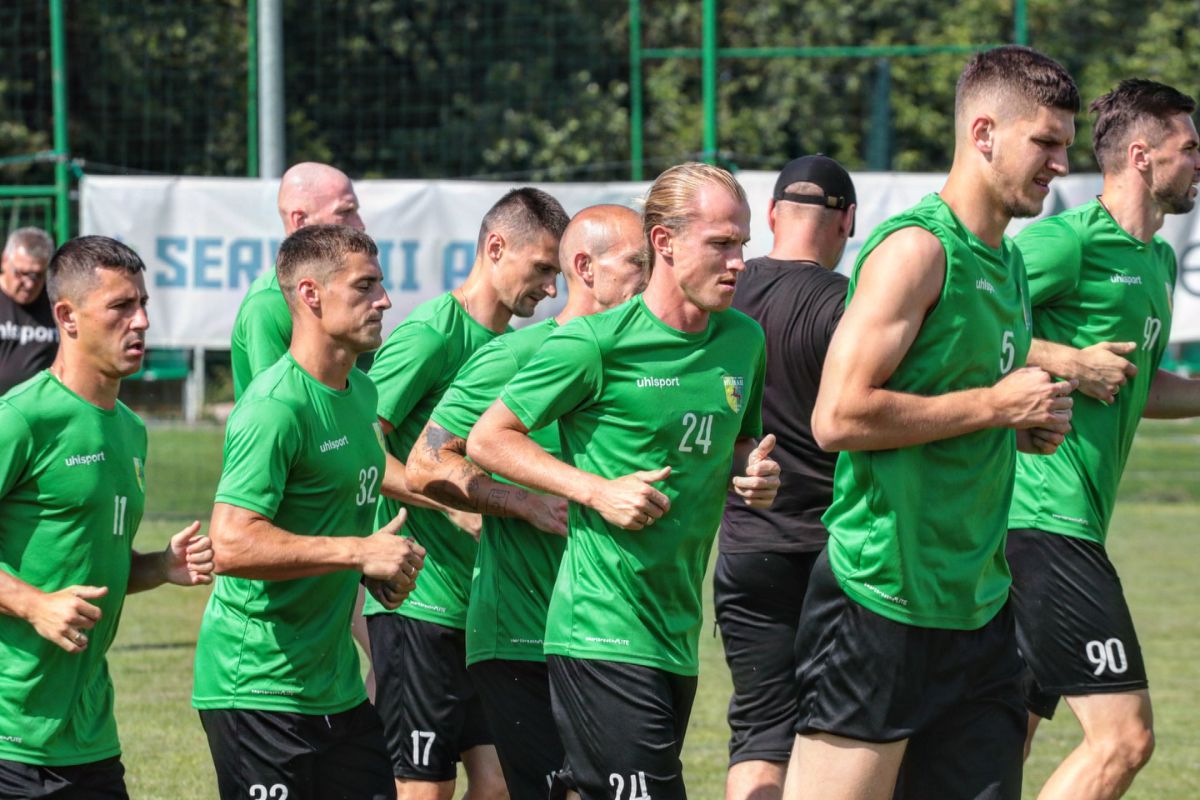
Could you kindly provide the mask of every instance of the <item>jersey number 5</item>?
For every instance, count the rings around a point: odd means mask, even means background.
[[[1013,341],[1014,332],[1010,330],[1003,333],[1001,350],[1000,365],[1001,375],[1005,375],[1012,369],[1015,359],[1015,348]]]

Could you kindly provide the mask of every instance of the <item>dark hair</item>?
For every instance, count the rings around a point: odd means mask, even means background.
[[[1097,116],[1093,126],[1093,150],[1102,172],[1120,169],[1118,158],[1141,123],[1152,122],[1155,137],[1161,137],[1167,130],[1170,118],[1178,114],[1192,114],[1196,108],[1196,100],[1170,86],[1146,79],[1135,78],[1123,80],[1111,91],[1101,96],[1091,103],[1089,110]],[[1159,138],[1151,144],[1158,144]]]
[[[492,206],[483,218],[476,248],[482,249],[490,232],[501,230],[509,237],[511,244],[523,244],[544,230],[560,240],[569,222],[569,218],[559,201],[544,191],[531,187],[523,187],[511,190]]]
[[[378,254],[378,249],[371,237],[361,231],[342,225],[322,224],[302,227],[294,232],[281,243],[277,254],[276,269],[280,287],[289,304],[293,301],[297,284],[301,277],[312,277],[324,282],[345,266],[346,257],[354,252],[375,258]]]
[[[1064,67],[1053,59],[1031,48],[1015,45],[1007,45],[977,53],[969,60],[959,78],[956,89],[956,113],[961,113],[967,100],[985,93],[1000,91],[1012,93],[1027,101],[1030,105],[1069,111],[1076,114],[1080,108],[1080,98],[1076,84]]]
[[[66,241],[54,254],[49,263],[47,277],[47,290],[50,301],[54,303],[65,296],[78,301],[97,283],[96,269],[120,270],[132,276],[145,271],[144,262],[131,248],[113,238],[92,235],[79,237]]]

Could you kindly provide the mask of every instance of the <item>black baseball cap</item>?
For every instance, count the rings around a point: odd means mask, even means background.
[[[801,157],[790,161],[781,171],[776,182],[773,194],[773,199],[821,206],[831,209],[844,210],[857,202],[854,185],[848,172],[835,160],[820,154]],[[822,191],[821,195],[788,193],[787,186],[798,182],[807,182],[817,185]]]

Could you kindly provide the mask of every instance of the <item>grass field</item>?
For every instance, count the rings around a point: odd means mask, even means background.
[[[1189,800],[1200,796],[1200,728],[1194,723],[1200,708],[1200,602],[1194,587],[1196,577],[1194,532],[1200,515],[1200,423],[1145,423],[1129,463],[1109,541],[1110,553],[1123,578],[1148,665],[1156,711],[1157,752],[1127,797],[1149,800]],[[207,591],[166,587],[128,599],[120,633],[108,659],[117,689],[117,710],[131,792],[135,798],[215,798],[215,784],[202,729],[189,703],[195,638]],[[148,481],[148,514],[136,541],[141,550],[162,547],[169,535],[196,516],[206,521],[220,463],[221,435],[218,429],[155,428],[151,430]],[[725,711],[730,685],[718,638],[714,638],[710,601],[701,642],[702,671],[684,755],[690,797],[704,799],[721,797],[726,763]],[[1064,705],[1053,722],[1044,723],[1026,770],[1025,796],[1033,798],[1040,783],[1080,738],[1077,724]]]

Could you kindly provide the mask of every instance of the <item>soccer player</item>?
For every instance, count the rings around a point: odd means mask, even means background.
[[[52,365],[0,398],[0,665],[0,798],[62,797],[127,798],[106,655],[116,633],[125,596],[168,582],[184,586],[211,583],[212,549],[196,521],[172,537],[163,552],[142,554],[131,547],[143,513],[147,437],[144,423],[118,399],[120,380],[141,368],[148,325],[143,261],[127,246],[106,237],[90,236],[67,241],[53,257],[48,268],[48,294],[62,342]]]
[[[58,333],[48,295],[45,290],[48,265],[54,251],[54,244],[49,235],[39,228],[18,228],[10,234],[0,255],[0,395],[50,365],[58,351]]]
[[[845,304],[848,279],[835,271],[854,226],[857,201],[853,182],[843,167],[831,158],[815,154],[792,160],[780,172],[766,214],[775,240],[768,256],[751,260],[739,281],[733,307],[760,322],[767,337],[767,370],[762,408],[763,427],[778,437],[773,456],[781,468],[781,488],[771,509],[759,509],[746,505],[734,493],[729,496],[720,530],[719,552],[714,575],[714,605],[734,689],[728,708],[730,764],[726,787],[726,800],[779,800],[795,733],[796,712],[794,644],[800,613],[812,566],[828,537],[820,518],[831,501],[836,455],[822,450],[811,437],[810,421],[826,351]]]
[[[471,800],[505,797],[505,784],[486,719],[465,665],[465,632],[468,595],[477,548],[479,517],[475,513],[472,534],[451,523],[446,514],[406,503],[409,513],[406,533],[425,545],[427,556],[420,584],[396,614],[368,600],[366,608],[377,680],[376,704],[383,716],[400,800],[452,797],[458,760],[464,761]],[[464,363],[480,347],[507,330],[511,316],[529,317],[541,299],[556,296],[559,240],[569,220],[558,201],[541,190],[520,187],[507,193],[483,216],[473,268],[463,285],[419,306],[389,336],[369,372],[379,391],[377,411],[390,455],[405,462],[433,410]],[[380,521],[395,515],[400,505],[386,497],[380,506]]]
[[[381,722],[367,699],[348,625],[360,579],[365,576],[373,595],[390,607],[402,601],[421,566],[421,546],[395,534],[403,522],[402,513],[372,533],[384,461],[381,434],[374,420],[376,393],[372,382],[353,366],[358,355],[380,346],[383,313],[389,306],[374,243],[363,233],[343,225],[305,226],[280,244],[277,266],[280,285],[292,313],[293,331],[289,353],[253,380],[236,405],[227,425],[224,461],[210,528],[218,580],[202,620],[197,649],[193,698],[207,735],[222,798],[392,798],[394,794]]]
[[[231,359],[235,397],[239,397],[255,376],[273,365],[287,352],[292,332],[292,319],[278,281],[276,270],[267,268],[253,281],[239,307],[231,338]],[[359,204],[352,182],[343,172],[329,165],[312,162],[304,162],[292,166],[282,176],[277,198],[278,209],[286,237],[305,226],[320,224],[341,224],[363,231],[365,227],[359,214]]]
[[[1166,216],[1192,210],[1200,177],[1200,143],[1192,117],[1195,101],[1171,87],[1148,80],[1126,80],[1094,102],[1093,147],[1104,178],[1103,193],[1093,201],[1028,227],[1015,239],[1027,266],[1033,307],[1033,335],[1041,340],[1030,355],[1055,375],[1084,378],[1079,365],[1090,357],[1118,366],[1096,397],[1080,397],[1075,404],[1072,428],[1055,454],[1047,458],[1019,457],[1006,552],[1013,576],[1013,603],[1021,652],[1032,674],[1025,686],[1030,742],[1040,719],[1051,717],[1062,695],[1083,727],[1084,739],[1048,780],[1039,797],[1097,800],[1121,797],[1153,751],[1152,713],[1144,662],[1120,581],[1103,547],[1120,479],[1141,416],[1177,418],[1200,414],[1200,384],[1158,369],[1168,341],[1178,264],[1170,245],[1156,235]]]
[[[749,503],[769,506],[778,487],[778,465],[769,458],[773,437],[758,442],[765,353],[762,330],[752,319],[729,309],[741,271],[751,215],[742,188],[728,171],[694,162],[670,168],[654,181],[646,201],[642,227],[652,256],[649,285],[640,297],[606,312],[577,319],[553,333],[470,431],[467,453],[481,466],[514,482],[571,500],[568,544],[549,607],[545,640],[553,712],[567,757],[561,783],[585,797],[652,797],[658,800],[686,797],[680,754],[695,693],[703,576],[729,484]],[[529,433],[558,421],[563,461],[541,448]]]
[[[231,336],[231,361],[235,399],[239,397],[255,376],[275,364],[288,350],[292,332],[292,318],[279,284],[276,270],[272,268],[263,271],[251,284],[239,307]],[[359,213],[359,204],[351,179],[335,167],[315,162],[301,162],[288,169],[282,176],[277,196],[277,206],[286,236],[308,225],[340,224],[362,231],[366,229]],[[368,657],[370,653],[369,634],[361,612],[365,597],[360,588],[351,625],[355,639]],[[366,680],[368,696],[374,698],[374,671],[369,668]]]
[[[643,251],[640,215],[627,207],[600,204],[578,212],[566,228],[559,249],[559,264],[566,279],[568,301],[559,316],[497,338],[480,348],[462,368],[432,414],[409,457],[407,476],[412,487],[448,504],[484,514],[466,618],[466,663],[482,702],[510,794],[515,800],[545,800],[551,775],[563,765],[563,748],[554,727],[543,644],[548,604],[566,540],[543,532],[566,534],[566,508],[562,499],[535,494],[493,478],[466,458],[466,439],[473,425],[551,333],[576,317],[591,315],[626,301],[644,289],[648,274]],[[552,423],[532,435],[541,447],[556,457],[560,452],[557,424]]]
[[[1031,337],[1027,288],[1020,255],[1003,233],[1012,217],[1038,214],[1054,177],[1065,173],[1079,99],[1074,82],[1058,63],[1026,47],[1006,46],[978,54],[968,62],[956,85],[954,162],[942,191],[879,226],[865,244],[851,276],[849,305],[829,347],[811,427],[820,446],[842,452],[836,466],[833,502],[823,518],[831,538],[813,568],[796,639],[799,719],[785,786],[786,798],[1018,798],[1026,716],[1019,696],[1021,667],[1007,601],[1010,578],[1004,558],[1005,517],[1012,490],[1016,446],[1051,452],[1069,425],[1073,381],[1055,382],[1040,368],[1023,366]]]

